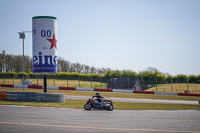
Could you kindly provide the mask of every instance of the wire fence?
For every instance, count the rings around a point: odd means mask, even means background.
[[[182,83],[177,82],[173,83],[174,82],[156,82],[158,81],[152,82],[148,82],[150,81],[144,82],[145,81],[141,82],[140,81],[143,90],[145,90],[157,92],[164,92],[181,93],[187,93],[200,94],[200,83],[194,83],[180,82]]]
[[[47,86],[51,86],[68,87],[73,87],[90,88],[99,88],[106,89],[107,87],[107,85],[108,79],[100,79],[92,78],[88,80],[84,80],[80,78],[67,78],[63,79],[49,78],[47,76]],[[22,83],[22,79],[16,78],[1,78],[0,80],[0,84],[10,84],[21,85]],[[25,80],[27,81],[31,81],[31,84],[34,85],[38,85],[43,86],[44,84],[43,77],[38,77],[36,78],[29,78]]]
[[[187,93],[200,94],[200,83],[182,83],[174,82],[176,83],[170,82],[157,82],[156,80],[154,81],[140,81],[140,85],[142,90],[145,91],[163,92],[182,93]],[[85,80],[87,79],[75,78],[70,78],[66,77],[65,79],[59,79],[47,77],[47,86],[51,86],[68,87],[72,87],[91,88],[99,88],[106,89],[109,87],[108,84],[108,83],[110,79],[106,78],[92,78]],[[1,78],[0,80],[0,84],[8,84],[21,85],[22,83],[22,79],[16,78]],[[26,81],[31,81],[31,84],[34,85],[38,85],[43,86],[43,77],[41,76],[42,77],[32,78],[26,79]],[[116,89],[118,88],[108,88],[110,89]],[[130,89],[134,89],[132,88],[127,88]]]

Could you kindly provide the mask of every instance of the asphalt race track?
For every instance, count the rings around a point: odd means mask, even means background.
[[[0,133],[49,133],[92,133],[96,132],[100,133],[104,132],[109,133],[124,133],[128,132],[141,133],[166,133],[176,132],[185,133],[195,133],[200,132],[200,111],[195,110],[175,111],[158,111],[154,110],[150,111],[149,110],[143,111],[138,111],[130,110],[126,111],[124,110],[102,111],[95,110],[87,111],[80,109],[51,108],[28,107],[18,106],[8,106],[0,105]]]

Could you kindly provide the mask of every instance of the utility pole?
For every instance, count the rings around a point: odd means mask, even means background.
[[[24,31],[22,32],[18,32],[20,40],[21,39],[23,39],[23,60],[22,58],[23,62],[22,60],[23,64],[23,80],[22,78],[23,91],[24,93],[24,42],[25,36],[25,32]]]

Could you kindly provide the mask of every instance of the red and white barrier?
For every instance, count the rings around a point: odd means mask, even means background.
[[[113,89],[113,92],[117,92],[128,93],[133,93],[133,90],[123,90],[117,89]]]
[[[14,85],[8,84],[1,84],[1,87],[9,87],[14,88]]]
[[[13,89],[14,88],[23,88],[23,85],[14,85]],[[24,88],[28,88],[28,85],[24,85]]]
[[[28,88],[39,89],[43,89],[43,86],[32,85],[28,85]]]
[[[47,86],[47,89],[59,90],[59,87],[57,86]]]
[[[113,92],[113,89],[102,89],[94,88],[94,92],[95,91],[108,92]]]
[[[106,89],[92,88],[88,88],[72,87],[65,87],[51,86],[47,86],[47,89],[60,90],[69,90],[86,91],[90,91],[107,92],[113,92],[130,93],[134,93],[147,94],[164,95],[169,95],[186,96],[195,96],[200,97],[200,94],[194,94],[182,93],[178,93],[162,92],[157,92],[145,91],[141,91],[133,90],[135,91],[130,90],[126,90],[112,89]],[[4,87],[19,88],[23,88],[23,85],[18,85],[4,84],[0,84],[0,87]],[[43,89],[43,86],[33,85],[24,85],[25,88],[39,89]]]
[[[79,91],[94,91],[94,88],[81,88],[77,87],[76,90]]]
[[[179,95],[176,93],[164,92],[155,92],[155,95]]]
[[[74,87],[59,87],[59,90],[76,90],[76,88]]]
[[[200,94],[194,94],[182,93],[178,93],[178,96],[195,96],[200,97]]]
[[[134,89],[133,93],[137,93],[146,94],[156,94],[154,92],[146,91],[135,91]]]

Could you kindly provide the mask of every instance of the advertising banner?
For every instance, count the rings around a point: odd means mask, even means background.
[[[33,38],[32,47],[33,52],[32,65],[32,70],[35,75],[55,75],[57,72],[57,19],[56,17],[48,16],[34,16],[36,17],[32,17],[32,40]]]

